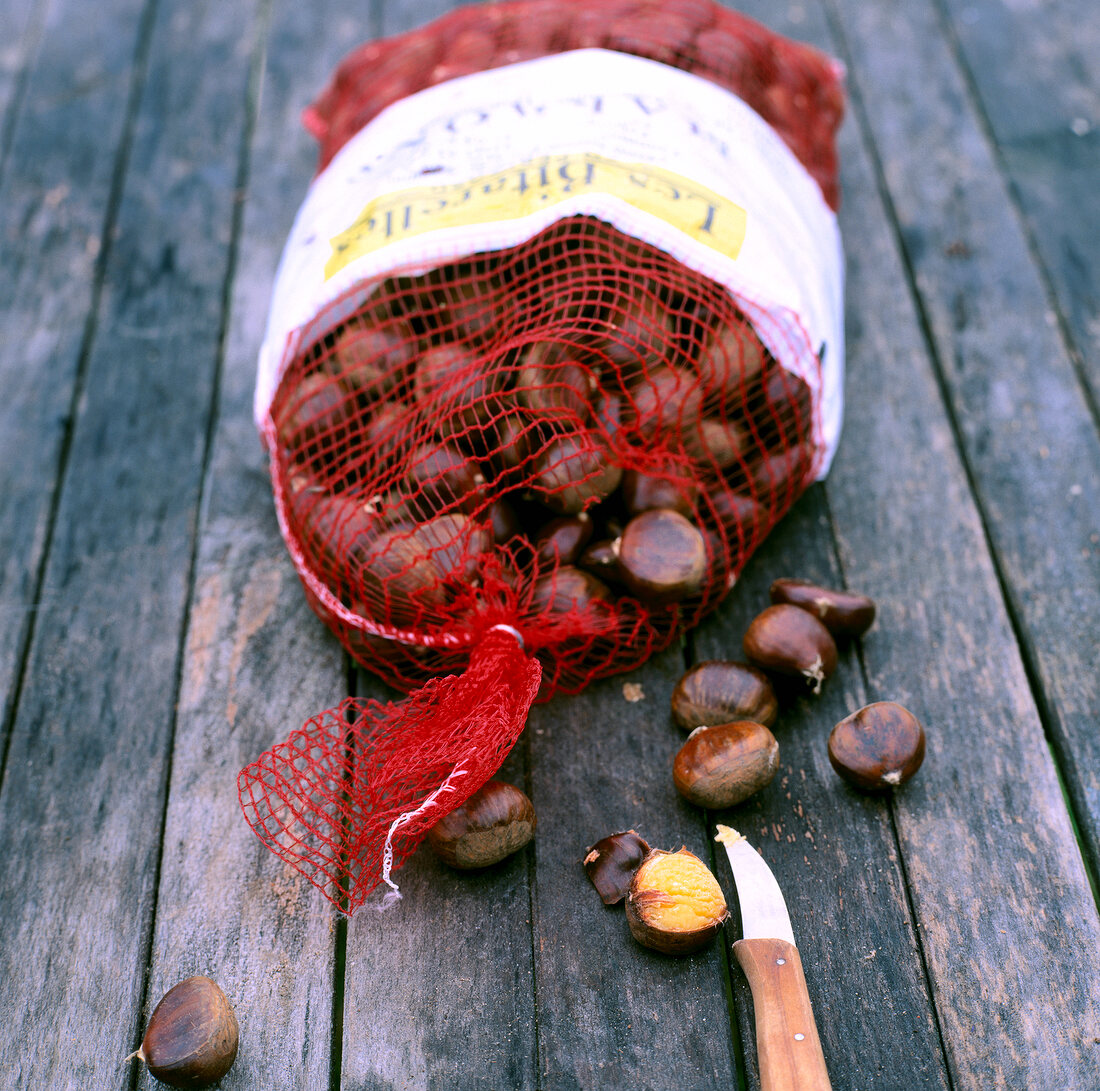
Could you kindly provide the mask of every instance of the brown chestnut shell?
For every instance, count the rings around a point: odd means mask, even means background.
[[[466,870],[487,867],[499,862],[528,844],[534,836],[537,820],[532,802],[521,790],[503,781],[490,780],[458,807],[442,818],[427,832],[427,840],[432,851],[443,861],[455,869]]]
[[[158,1080],[174,1088],[195,1089],[206,1088],[218,1082],[231,1068],[236,1058],[239,1044],[239,1025],[233,1009],[221,988],[207,976],[194,976],[183,980],[167,992],[157,1005],[150,1018],[138,1055]]]
[[[833,728],[828,743],[828,755],[835,771],[850,784],[866,791],[888,791],[905,783],[920,769],[925,755],[926,738],[922,724],[909,710],[894,702],[884,701],[870,704],[851,714]]]
[[[682,676],[674,689],[671,700],[672,716],[682,729],[691,730],[703,725],[717,725],[739,720],[753,720],[770,728],[778,717],[778,702],[773,686],[765,673],[749,664],[731,661],[712,660],[699,663]]]
[[[734,807],[771,783],[779,767],[779,747],[774,735],[767,727],[757,721],[743,720],[724,724],[697,727],[676,754],[673,764],[674,785],[683,797],[697,806],[712,810]]]
[[[587,849],[582,864],[587,875],[606,905],[613,905],[622,901],[628,893],[634,874],[651,850],[647,843],[634,829],[618,832],[603,838]]]
[[[624,529],[619,546],[619,563],[623,581],[631,592],[644,601],[659,603],[676,601],[697,593],[704,583],[707,569],[707,549],[705,540],[698,528],[678,512],[668,509],[654,509],[633,517]]]
[[[789,604],[769,606],[752,621],[743,639],[743,650],[750,662],[763,669],[780,675],[804,678],[815,694],[819,693],[823,681],[835,671],[838,659],[836,644],[828,630],[808,612]]]
[[[827,588],[808,580],[788,578],[773,581],[770,588],[770,597],[773,604],[785,603],[797,606],[813,614],[835,636],[861,636],[872,626],[876,615],[876,604],[870,597],[857,592]]]

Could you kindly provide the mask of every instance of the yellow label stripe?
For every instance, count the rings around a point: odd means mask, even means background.
[[[325,267],[326,280],[359,258],[399,240],[450,227],[517,219],[578,194],[607,193],[670,224],[692,238],[732,258],[737,257],[744,239],[746,220],[745,210],[705,187],[659,167],[619,161],[590,153],[543,157],[467,182],[410,188],[373,198],[345,230],[331,240],[332,253]]]

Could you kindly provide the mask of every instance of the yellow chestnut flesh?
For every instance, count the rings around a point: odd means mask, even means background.
[[[705,864],[685,847],[674,853],[656,850],[649,854],[635,873],[626,902],[626,916],[631,933],[638,942],[662,953],[684,955],[697,951],[713,939],[730,915],[723,894],[717,881]]]
[[[707,809],[721,809],[737,805],[770,783],[779,768],[779,746],[771,731],[762,724],[752,721],[740,721],[721,725],[698,727],[676,754],[673,765],[673,780],[678,791],[690,802]]]
[[[239,1042],[239,1026],[234,1012],[221,988],[208,977],[196,976],[181,981],[164,995],[151,1016],[138,1056],[158,1080],[174,1088],[197,1089],[209,1087],[218,1082],[229,1070],[236,1059]]]
[[[740,720],[753,720],[768,727],[775,723],[778,713],[777,697],[771,683],[763,672],[747,664],[729,661],[705,661],[692,668],[677,683],[671,698],[671,711],[678,725],[688,731],[703,725],[718,725]]]
[[[534,836],[537,821],[532,802],[520,789],[500,781],[488,781],[463,804],[448,814],[429,830],[427,836],[428,843],[437,856],[452,867],[462,870],[486,867],[498,862],[527,845]]]

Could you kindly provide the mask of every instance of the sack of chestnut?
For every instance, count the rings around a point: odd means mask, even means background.
[[[836,222],[835,134],[844,108],[839,64],[707,0],[617,0],[597,7],[577,0],[520,0],[461,9],[414,32],[363,46],[344,61],[305,120],[322,145],[321,167],[298,214],[276,280],[256,391],[256,420],[267,448],[279,525],[310,602],[355,660],[409,696],[390,703],[352,699],[318,715],[240,772],[240,804],[258,837],[349,913],[382,882],[397,891],[392,873],[432,826],[492,777],[521,733],[531,704],[636,667],[722,601],[750,554],[809,483],[825,473],[840,433],[842,376],[842,258]]]

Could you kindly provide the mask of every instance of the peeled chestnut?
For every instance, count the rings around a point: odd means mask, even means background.
[[[496,863],[527,845],[534,837],[537,821],[531,800],[519,789],[502,781],[491,780],[428,830],[427,840],[434,853],[448,865],[462,870],[486,867]]]
[[[156,1079],[174,1088],[197,1089],[209,1087],[218,1082],[231,1068],[237,1056],[239,1041],[239,1026],[234,1012],[221,988],[208,977],[196,976],[183,980],[167,992],[154,1009],[140,1048],[134,1055],[143,1061]]]
[[[772,781],[780,763],[778,743],[769,729],[759,722],[743,720],[713,726],[705,725],[696,728],[675,756],[673,767],[673,778],[676,789],[689,801],[708,810],[731,807],[745,800]]]
[[[919,770],[924,758],[926,741],[923,726],[915,716],[902,706],[892,702],[876,702],[862,708],[838,723],[832,730],[828,744],[830,762],[841,777],[856,787],[871,791],[889,790],[906,782]]]
[[[750,662],[767,671],[786,676],[803,677],[809,684],[814,694],[818,694],[824,680],[836,670],[838,655],[836,645],[829,631],[814,616],[798,607],[787,604],[769,606],[752,621],[743,639],[743,650]]]
[[[653,849],[635,872],[626,901],[626,916],[631,933],[639,943],[661,952],[674,955],[686,955],[702,948],[715,937],[730,915],[720,885],[702,860],[683,847],[676,853]]]
[[[678,512],[668,509],[655,509],[641,514],[630,520],[622,534],[619,549],[619,565],[624,583],[635,596],[646,601],[658,603],[675,601],[689,596],[701,590],[706,574],[707,552],[705,540],[698,528]]]
[[[773,604],[786,603],[797,606],[812,613],[836,636],[860,636],[870,628],[876,616],[876,604],[870,597],[856,592],[828,589],[807,580],[785,578],[774,581],[770,588],[770,597]]]
[[[615,905],[626,897],[635,872],[650,851],[650,846],[632,829],[607,836],[588,848],[583,861],[584,869],[605,905]]]
[[[747,664],[725,661],[706,661],[698,664],[681,677],[672,694],[671,707],[673,716],[680,727],[690,730],[702,725],[724,724],[737,720],[752,720],[769,727],[774,724],[778,713],[777,697],[765,673]]]

